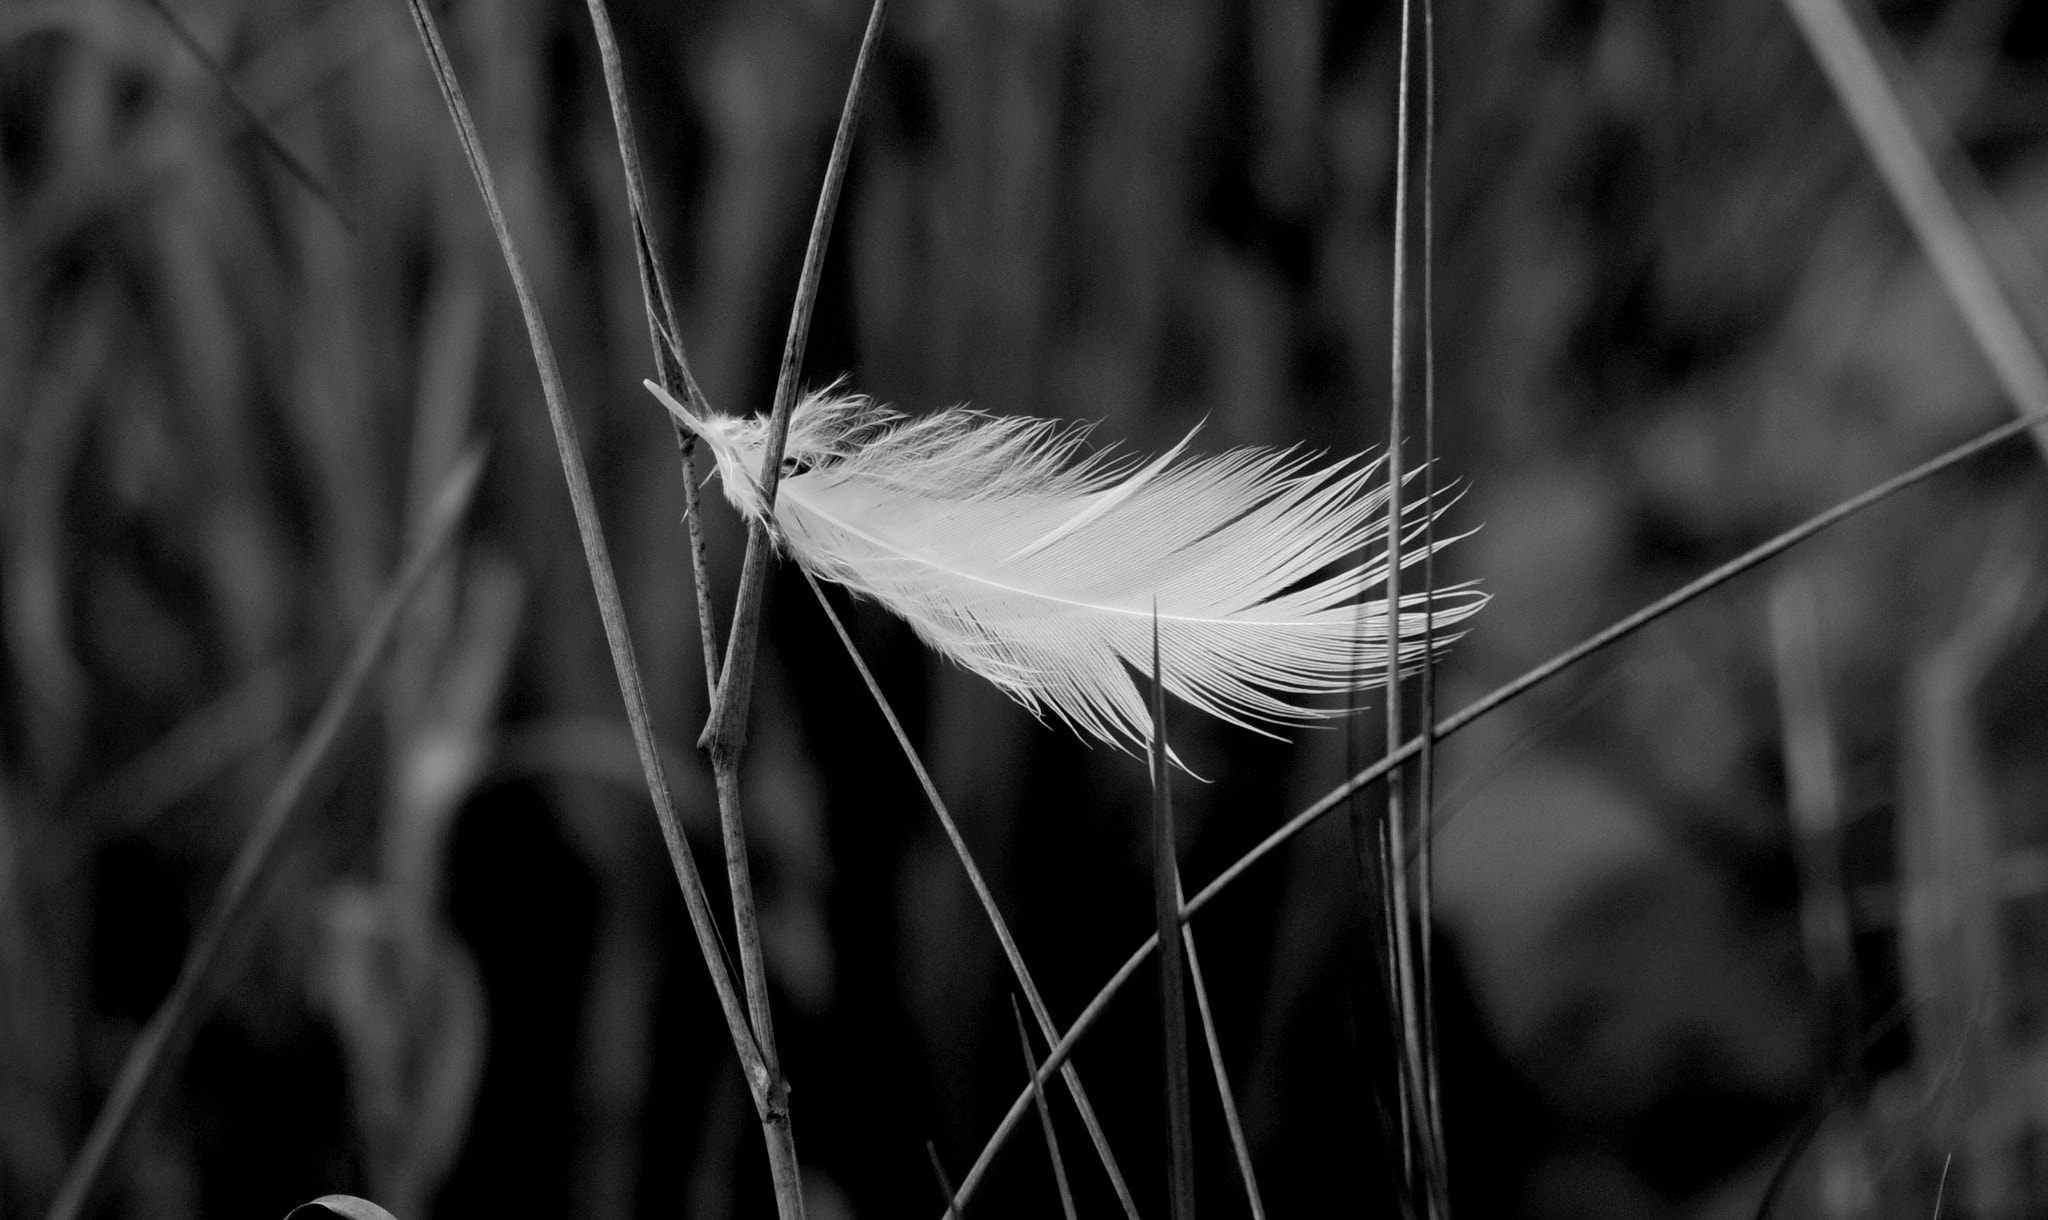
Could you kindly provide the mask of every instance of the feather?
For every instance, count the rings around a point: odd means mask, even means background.
[[[956,408],[909,418],[833,387],[806,395],[793,410],[772,521],[757,481],[766,438],[766,420],[717,415],[699,419],[650,381],[648,387],[711,451],[728,498],[749,520],[765,521],[779,547],[812,572],[883,604],[940,653],[989,680],[1040,717],[1049,712],[1084,733],[1128,750],[1149,741],[1152,717],[1130,671],[1148,672],[1154,614],[1166,641],[1162,679],[1169,693],[1214,716],[1251,729],[1339,714],[1299,702],[1381,682],[1388,659],[1387,602],[1363,596],[1385,582],[1385,557],[1352,563],[1353,553],[1384,542],[1387,490],[1368,486],[1379,462],[1356,458],[1317,468],[1301,451],[1246,448],[1183,459],[1192,436],[1143,467],[1109,452],[1083,453],[1087,428]],[[1438,645],[1486,599],[1461,586],[1401,597],[1401,665],[1420,663],[1424,610],[1433,605]],[[1430,505],[1404,505],[1404,533],[1418,531]],[[1403,546],[1404,568],[1424,554]]]

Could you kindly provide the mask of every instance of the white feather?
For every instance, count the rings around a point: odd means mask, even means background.
[[[1169,692],[1216,717],[1251,728],[1336,714],[1297,702],[1380,683],[1388,660],[1387,602],[1364,597],[1385,583],[1385,558],[1339,567],[1384,541],[1387,490],[1367,486],[1379,463],[1356,458],[1315,469],[1298,450],[1243,449],[1181,460],[1189,439],[1139,470],[1108,453],[1082,454],[1086,428],[955,408],[911,419],[830,387],[801,400],[792,413],[771,530],[781,548],[814,573],[882,603],[943,654],[994,683],[1036,714],[1051,712],[1081,731],[1127,749],[1150,740],[1151,715],[1131,671],[1150,674],[1152,618],[1160,621],[1162,678]],[[758,483],[767,421],[718,415],[698,420],[650,381],[649,387],[682,423],[709,444],[729,500],[751,520],[764,515]],[[1401,664],[1420,662],[1424,609],[1434,600],[1437,643],[1486,600],[1476,590],[1462,587],[1401,598]],[[1417,532],[1429,506],[1410,503],[1403,530]],[[1403,566],[1421,560],[1422,547],[1404,547]]]

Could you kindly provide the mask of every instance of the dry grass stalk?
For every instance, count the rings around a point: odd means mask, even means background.
[[[619,592],[547,331],[506,222],[480,141],[432,15],[420,0],[409,0],[409,7],[452,120],[467,163],[478,186],[521,307],[602,621],[645,779],[697,939],[764,1128],[786,1131],[786,1098],[779,1094],[726,968],[710,908],[692,852],[682,832],[662,764]],[[794,1153],[783,1141],[788,1154],[783,1178],[794,1181]],[[771,1156],[779,1142],[770,1137]]]
[[[753,1032],[767,1069],[769,1107],[762,1113],[778,1207],[783,1220],[799,1220],[804,1214],[803,1191],[787,1106],[787,1090],[776,1048],[766,966],[753,891],[739,791],[738,770],[743,750],[768,565],[772,562],[772,545],[765,530],[757,523],[750,530],[726,653],[711,711],[699,741],[713,767],[740,960]],[[828,241],[844,178],[864,89],[886,9],[886,0],[875,0],[853,70],[824,178],[795,295],[759,481],[766,504],[772,509],[782,470],[782,457]],[[643,239],[643,258],[652,249]]]

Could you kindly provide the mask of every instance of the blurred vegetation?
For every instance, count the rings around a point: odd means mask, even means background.
[[[246,961],[123,1155],[106,1215],[273,1215],[332,1190],[372,1196],[398,1215],[767,1215],[760,1142],[646,805],[508,283],[401,5],[365,0],[11,0],[0,23],[0,1215],[40,1213],[290,747],[420,526],[428,495],[469,440],[494,442],[481,509],[408,618],[373,700],[330,765]],[[1750,1216],[1781,1164],[1783,1215],[1926,1217],[1950,1155],[1942,1215],[2037,1215],[2048,1196],[2048,928],[2048,628],[2042,627],[2040,456],[2017,443],[1872,512],[1476,726],[1444,751],[1442,990],[1454,1201],[1469,1216]],[[1438,7],[1437,367],[1443,469],[1464,488],[1443,578],[1480,578],[1496,599],[1443,671],[1452,708],[1724,557],[2009,413],[1782,10],[1771,4],[1536,3]],[[1101,421],[1097,437],[1155,451],[1206,419],[1201,442],[1365,447],[1384,434],[1396,9],[1385,5],[903,0],[891,17],[833,246],[807,367],[914,411],[946,404]],[[964,1167],[1021,1081],[1002,958],[909,774],[800,581],[774,590],[746,786],[798,1135],[819,1217],[938,1211],[922,1143]],[[615,145],[582,5],[450,0],[439,9],[558,345],[682,803],[706,860],[717,852],[708,777],[691,747],[705,712],[673,439],[638,382],[651,369]],[[613,6],[687,348],[714,404],[765,407],[815,187],[866,8],[839,0],[678,6],[623,0]],[[1333,818],[1197,920],[1226,1050],[1274,1215],[1383,1205],[1387,1056],[1349,831]],[[1068,1019],[1150,925],[1144,769],[1083,745],[932,658],[886,614],[852,605],[850,620],[986,868],[1057,1016]],[[1880,25],[1990,188],[1973,217],[2037,337],[2048,213],[2048,22],[2009,0],[1884,5]],[[1173,739],[1207,784],[1179,793],[1188,879],[1203,880],[1345,774],[1340,733],[1274,742],[1188,719]],[[1159,1065],[1151,1006],[1126,999],[1077,1058],[1147,1214],[1162,1210]],[[1043,1151],[1019,1139],[973,1214],[1048,1214],[1055,1198]],[[1234,1207],[1235,1174],[1198,1072],[1203,1197]],[[742,533],[710,504],[717,606],[730,605]],[[1062,1111],[1082,1209],[1114,1206]]]

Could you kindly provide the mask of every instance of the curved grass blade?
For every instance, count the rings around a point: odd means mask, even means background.
[[[1436,820],[1436,769],[1434,733],[1424,734],[1418,762],[1418,812],[1417,912],[1420,969],[1422,1096],[1431,1160],[1430,1201],[1438,1216],[1449,1216],[1447,1152],[1443,1124],[1438,1034],[1434,987],[1434,871],[1433,842]],[[1423,395],[1423,494],[1426,503],[1436,503],[1436,387],[1434,309],[1434,251],[1435,53],[1434,0],[1421,0],[1422,27],[1421,206],[1421,316]],[[1424,605],[1422,664],[1418,690],[1420,724],[1434,725],[1436,718],[1436,628],[1433,598]],[[1425,589],[1435,590],[1435,516],[1424,517],[1422,580]]]
[[[928,1140],[926,1144],[929,1159],[939,1191],[946,1202],[945,1217],[949,1220],[967,1220],[964,1204],[954,1189],[947,1173],[933,1143]]]
[[[317,1220],[322,1212],[341,1216],[348,1220],[397,1220],[391,1213],[374,1202],[351,1195],[328,1195],[298,1206],[288,1213],[284,1220]]]
[[[1168,1119],[1169,1193],[1172,1220],[1195,1220],[1191,1087],[1189,1075],[1184,948],[1178,930],[1180,894],[1178,881],[1177,844],[1172,810],[1158,616],[1155,608],[1152,624],[1152,728],[1149,756],[1153,794],[1152,840],[1159,963],[1166,1105]],[[1399,605],[1390,591],[1390,605]]]
[[[1035,1107],[1040,1117],[1065,1220],[1077,1220],[1076,1211],[1050,1111],[1043,1088],[1038,1085],[1037,1077],[1038,1067],[1022,1012],[1013,993],[1012,1006]]]
[[[1438,722],[1432,733],[1440,741],[1588,657],[1629,636],[1698,597],[1756,567],[1826,529],[1906,489],[2032,429],[2048,426],[2048,413],[2033,413],[1994,427],[1783,532],[1631,614]],[[1391,755],[1358,772],[1293,817],[1237,859],[1183,904],[1179,917],[1184,924],[1249,869],[1396,766],[1419,754],[1422,742],[1420,734]],[[1040,1070],[1040,1079],[1061,1067],[1110,1002],[1158,946],[1155,932],[1127,958],[1050,1050]],[[971,1198],[999,1149],[1011,1135],[1029,1104],[1028,1089],[1014,1101],[961,1185],[961,1198]]]
[[[1223,1057],[1208,991],[1200,964],[1191,924],[1182,924],[1181,931],[1189,977],[1195,994],[1207,1049],[1227,1128],[1253,1220],[1265,1220],[1265,1209],[1257,1186],[1253,1163]],[[1176,895],[1180,894],[1180,880],[1176,869]]]

